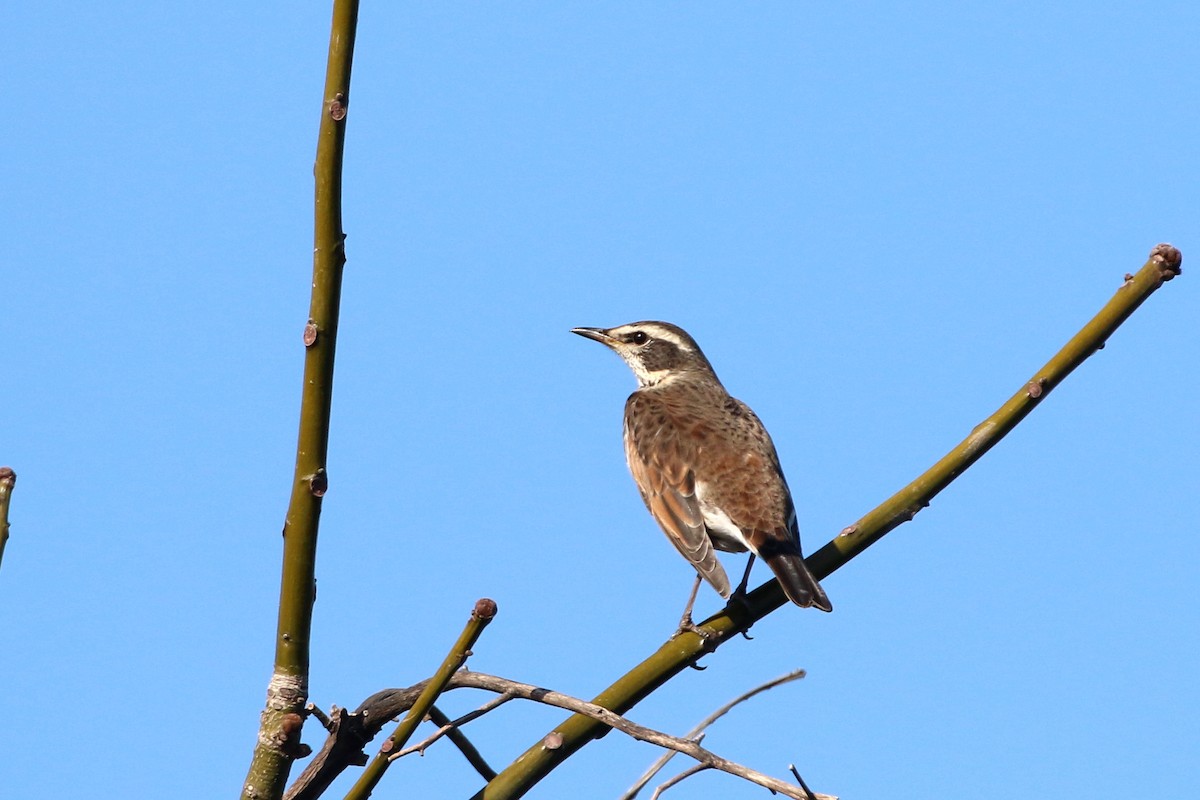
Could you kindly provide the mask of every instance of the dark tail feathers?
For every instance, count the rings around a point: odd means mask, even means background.
[[[826,612],[832,612],[832,606],[825,592],[807,567],[801,555],[797,554],[781,553],[763,557],[765,561],[776,576],[787,597],[796,605],[804,608],[814,607]]]

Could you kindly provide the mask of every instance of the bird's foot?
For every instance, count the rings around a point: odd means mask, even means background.
[[[714,640],[718,635],[714,632],[696,624],[688,612],[681,618],[680,623],[676,631],[671,638],[689,632],[694,633],[707,642]]]
[[[727,603],[727,607],[738,607],[744,612],[748,614],[750,610],[750,606],[744,581],[730,596]],[[747,640],[753,640],[754,637],[750,636],[747,628],[738,632]]]

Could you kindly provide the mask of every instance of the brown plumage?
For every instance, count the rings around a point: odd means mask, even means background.
[[[694,340],[676,325],[647,321],[607,329],[577,328],[574,332],[606,344],[627,362],[638,378],[639,388],[629,397],[625,409],[624,438],[627,461],[644,502],[673,545],[723,598],[731,596],[730,582],[714,551],[750,552],[768,563],[792,603],[831,611],[829,599],[803,562],[794,506],[773,444],[764,426],[750,408],[727,393]],[[750,566],[739,588],[744,590]]]

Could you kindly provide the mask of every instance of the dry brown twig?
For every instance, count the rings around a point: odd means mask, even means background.
[[[656,787],[651,797],[651,800],[658,800],[665,791],[681,782],[685,779],[708,769],[707,765],[698,763],[679,773]]]
[[[644,741],[682,753],[695,759],[706,768],[720,770],[760,785],[769,790],[797,800],[808,800],[808,796],[798,787],[719,756],[694,742],[657,731],[635,723],[600,706],[565,694],[483,673],[457,673],[475,688],[496,692],[503,696],[532,700],[589,716],[640,741]],[[543,743],[550,750],[557,746],[552,733]],[[487,711],[481,709],[469,715],[473,720]],[[491,703],[491,708],[497,707],[500,703]]]
[[[797,800],[811,799],[798,787],[719,756],[696,743],[636,724],[598,705],[554,691],[483,673],[461,670],[454,674],[445,689],[473,688],[494,692],[503,697],[531,700],[588,716],[633,738],[683,753],[695,759],[708,769],[716,769],[750,781],[769,790]],[[317,798],[352,759],[345,758],[345,751],[356,738],[363,746],[391,718],[403,713],[412,705],[424,686],[424,682],[404,690],[386,690],[369,698],[357,711],[341,720],[341,726],[350,731],[351,742],[340,741],[332,734],[327,745],[286,795],[292,800]],[[502,704],[499,698],[463,716],[464,723],[477,718]],[[342,756],[326,761],[321,760],[329,747],[343,750]],[[551,750],[558,745],[552,733],[544,739],[543,746]],[[433,742],[424,742],[408,749],[407,753],[419,752]],[[441,726],[456,731],[459,720]]]
[[[797,669],[763,683],[747,691],[715,710],[685,734],[683,738],[698,743],[703,739],[703,732],[712,724],[739,704],[763,692],[784,684],[805,677],[806,673],[803,669]],[[621,796],[620,800],[632,800],[674,756],[676,751],[670,751],[660,756],[642,776]],[[668,783],[672,785],[697,770],[689,769],[685,775],[677,777]],[[665,784],[657,788],[651,799],[655,798],[669,785]]]
[[[439,739],[460,728],[467,723],[478,718],[509,701],[518,698],[513,693],[505,692],[476,709],[453,720],[447,720],[443,722],[436,722],[439,726],[438,730],[424,740],[415,745],[403,749],[389,756],[392,761],[413,753],[423,754],[425,750]]]

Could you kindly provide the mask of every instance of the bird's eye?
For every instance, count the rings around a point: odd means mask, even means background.
[[[644,331],[636,331],[630,338],[631,342],[637,345],[643,345],[649,340],[649,336]]]

